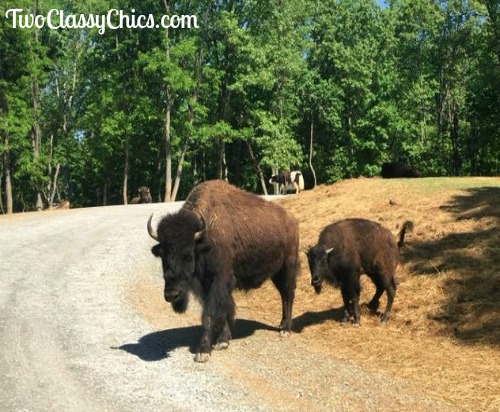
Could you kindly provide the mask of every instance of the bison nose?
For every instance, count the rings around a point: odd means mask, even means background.
[[[165,290],[164,295],[165,300],[168,302],[173,302],[179,297],[180,293],[179,291],[173,290]]]
[[[319,276],[313,276],[311,281],[311,285],[313,286],[316,293],[318,294],[321,292],[322,288],[322,284],[321,280]]]

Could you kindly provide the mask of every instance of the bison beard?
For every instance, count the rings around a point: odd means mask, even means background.
[[[397,245],[390,231],[377,223],[362,219],[346,219],[327,226],[320,233],[318,243],[307,251],[307,256],[311,274],[311,283],[317,293],[321,292],[322,281],[326,280],[336,286],[340,286],[344,305],[344,315],[342,322],[348,322],[352,316],[354,325],[358,326],[360,318],[359,302],[360,292],[360,275],[365,272],[376,286],[376,291],[368,306],[374,313],[378,308],[380,296],[386,291],[387,297],[387,304],[381,319],[382,323],[388,322],[397,287],[394,277],[395,270],[400,262],[399,248],[403,246],[405,233],[413,229],[413,223],[406,221],[399,233]]]
[[[289,334],[291,329],[291,316],[299,264],[298,251],[298,221],[281,207],[237,188],[221,180],[216,180],[200,184],[191,191],[182,209],[177,213],[165,216],[159,223],[156,232],[151,225],[151,217],[148,223],[148,232],[159,243],[152,248],[152,254],[161,258],[165,282],[164,298],[170,302],[175,312],[182,313],[187,309],[189,292],[193,293],[203,304],[202,323],[202,334],[199,348],[194,361],[203,362],[208,361],[214,341],[216,350],[228,348],[235,311],[235,304],[231,292],[236,288],[247,290],[260,287],[269,277],[280,293],[282,304],[281,334]]]

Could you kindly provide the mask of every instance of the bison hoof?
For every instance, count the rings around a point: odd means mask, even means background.
[[[352,326],[357,328],[360,327],[360,323],[358,322],[353,322]]]
[[[285,337],[287,338],[291,336],[291,335],[290,331],[286,330],[280,330],[280,335],[281,337]]]
[[[208,361],[210,357],[210,354],[208,353],[197,353],[194,358],[194,361],[198,363],[204,363]]]
[[[229,347],[229,343],[227,342],[219,342],[214,346],[214,350],[224,350],[228,348]]]

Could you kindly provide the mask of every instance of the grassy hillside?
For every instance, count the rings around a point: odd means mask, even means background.
[[[309,273],[304,255],[294,311],[296,329],[312,339],[322,339],[325,347],[337,356],[363,364],[367,368],[381,369],[415,382],[433,393],[469,410],[500,410],[500,384],[499,380],[500,346],[500,178],[437,178],[385,180],[360,178],[341,182],[289,197],[279,202],[300,219],[301,244],[303,248],[316,242],[319,231],[328,223],[348,217],[361,217],[380,222],[396,234],[403,221],[410,218],[415,224],[414,231],[407,238],[407,246],[402,249],[402,264],[397,273],[398,287],[392,317],[387,326],[380,326],[377,318],[364,309],[361,320],[362,327],[358,329],[339,326],[342,302],[339,290],[327,289],[317,297],[309,284]],[[365,278],[361,302],[367,303],[375,290]]]
[[[300,220],[301,249],[316,242],[319,231],[330,222],[349,217],[362,217],[380,222],[396,234],[405,219],[414,221],[414,231],[407,236],[406,245],[401,251],[403,262],[397,273],[398,288],[390,321],[384,326],[365,308],[375,289],[365,276],[363,282],[361,327],[340,326],[342,302],[339,291],[325,286],[321,295],[316,295],[310,285],[310,276],[305,255],[301,252],[302,264],[293,312],[295,335],[292,339],[306,349],[328,357],[337,357],[360,366],[404,379],[429,394],[445,400],[467,411],[500,411],[500,237],[500,178],[433,178],[388,180],[360,178],[341,182],[277,200]],[[247,293],[236,292],[237,318],[253,320],[270,326],[277,326],[281,310],[278,292],[268,281],[261,289]],[[162,318],[168,309],[157,286],[139,283],[131,293],[133,305],[151,322],[162,328]],[[385,294],[380,307],[385,307]]]

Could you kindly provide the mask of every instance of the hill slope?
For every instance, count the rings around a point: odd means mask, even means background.
[[[402,251],[403,264],[397,273],[398,287],[392,318],[386,327],[379,326],[378,320],[366,312],[362,314],[362,327],[358,329],[339,327],[341,296],[338,290],[329,290],[316,297],[309,285],[309,271],[304,257],[295,310],[297,327],[315,339],[322,338],[336,356],[356,361],[369,368],[385,369],[398,376],[410,379],[429,391],[469,410],[500,410],[500,384],[498,380],[498,367],[500,360],[500,178],[438,178],[385,180],[361,178],[345,181],[286,198],[280,203],[300,218],[302,248],[316,242],[319,231],[328,223],[348,217],[362,217],[380,222],[396,234],[405,219],[413,220],[415,229],[407,238],[407,245]],[[367,302],[375,290],[366,278],[361,302]]]
[[[301,249],[316,242],[319,231],[328,223],[348,217],[362,217],[380,222],[396,234],[405,219],[414,221],[415,230],[407,237],[407,244],[402,250],[402,264],[397,273],[398,288],[391,319],[386,326],[381,326],[378,319],[363,308],[360,328],[343,327],[339,324],[342,304],[340,292],[328,287],[318,297],[310,285],[310,277],[304,253],[294,309],[295,342],[305,350],[351,363],[367,371],[405,380],[426,394],[442,399],[460,409],[482,411],[500,409],[500,383],[498,379],[500,332],[500,229],[500,178],[438,178],[385,180],[359,178],[321,187],[277,200],[300,220]],[[246,319],[274,327],[279,322],[281,307],[277,292],[269,282],[261,289],[247,293],[236,292],[237,319]],[[165,327],[165,311],[171,311],[163,301],[159,285],[145,285],[143,278],[130,297],[130,301],[143,316],[158,327]],[[364,276],[361,302],[366,303],[374,292],[373,285]],[[318,376],[318,386],[324,379]],[[383,296],[381,308],[386,304]]]

